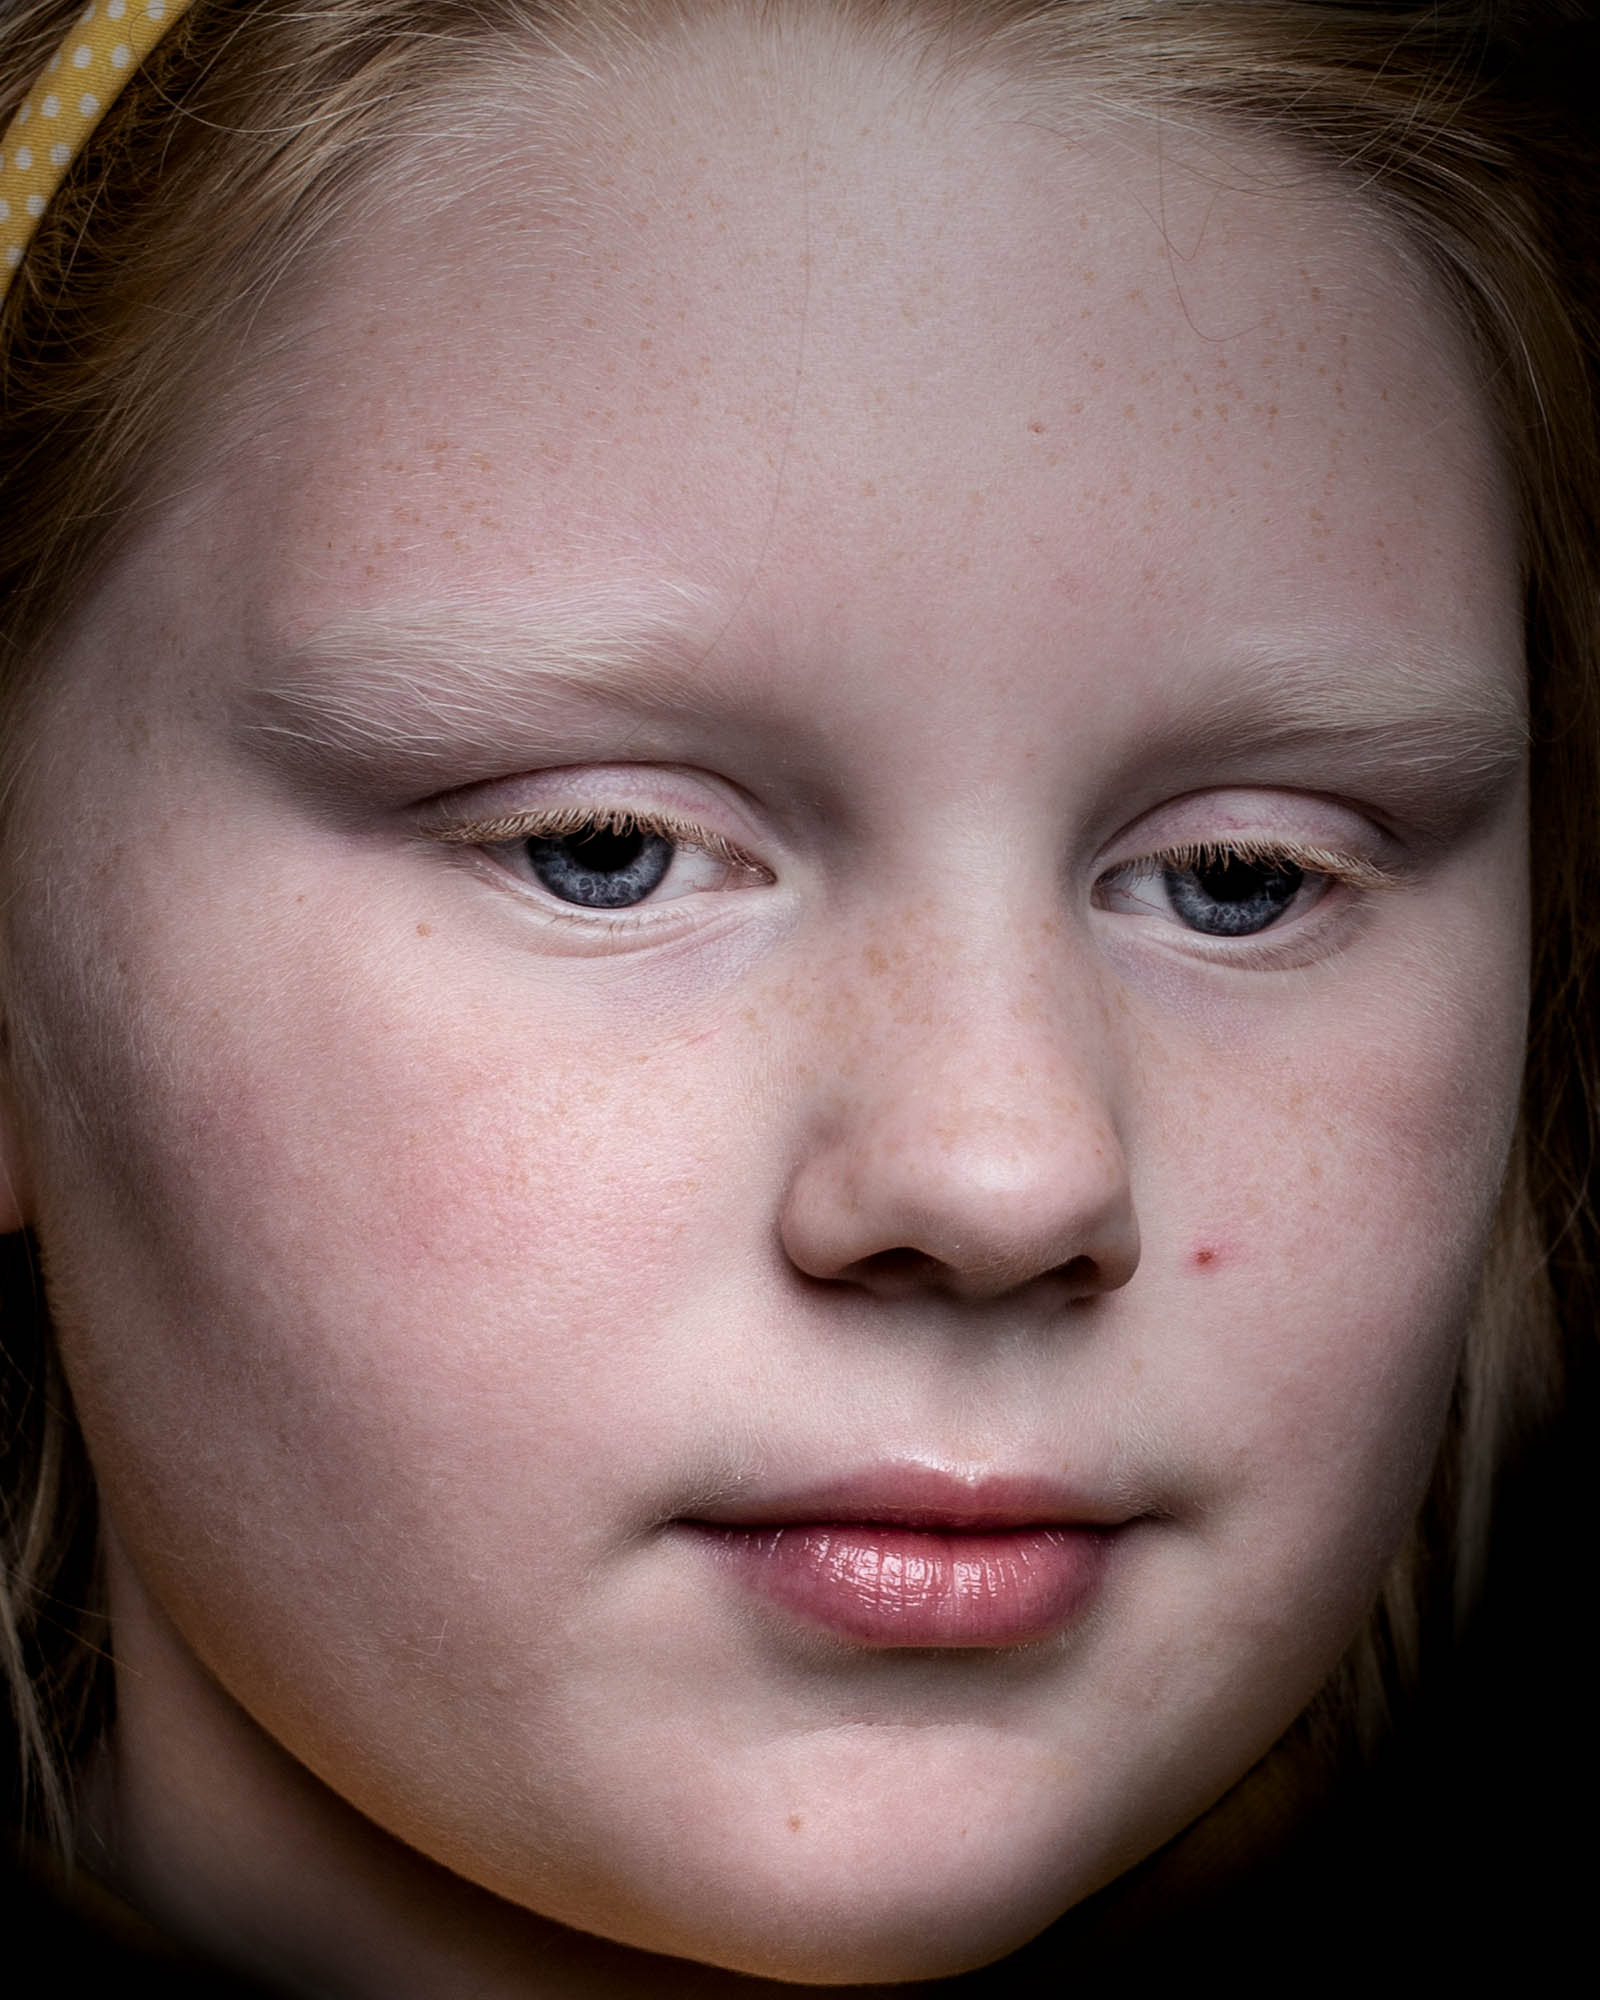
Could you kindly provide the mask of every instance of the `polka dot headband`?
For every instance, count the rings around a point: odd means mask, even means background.
[[[187,11],[193,0],[97,0],[84,8],[0,140],[0,300],[4,295],[46,208],[112,103],[165,32]]]

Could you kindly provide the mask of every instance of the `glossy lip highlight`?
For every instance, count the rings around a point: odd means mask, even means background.
[[[871,1649],[998,1649],[1034,1643],[1058,1635],[1088,1605],[1100,1584],[1116,1531],[1130,1515],[1086,1502],[1055,1482],[987,1476],[971,1481],[924,1465],[877,1469],[792,1493],[728,1500],[681,1521],[752,1593],[807,1623]]]

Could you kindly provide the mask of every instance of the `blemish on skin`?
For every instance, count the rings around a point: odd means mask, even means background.
[[[1209,1269],[1214,1267],[1218,1260],[1218,1250],[1213,1245],[1200,1245],[1192,1252],[1191,1263],[1195,1269]]]
[[[426,922],[418,922],[416,926],[416,934],[420,937],[427,937],[432,935],[432,926]]]
[[[791,1813],[788,1817],[787,1823],[790,1831],[794,1833],[801,1832],[803,1825],[803,1816],[798,1813]]]

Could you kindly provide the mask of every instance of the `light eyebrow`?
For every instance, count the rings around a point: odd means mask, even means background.
[[[250,690],[241,733],[255,748],[314,777],[368,764],[395,782],[426,779],[443,745],[469,763],[477,755],[498,770],[508,741],[536,745],[548,731],[553,745],[565,743],[575,708],[627,709],[640,715],[687,714],[716,699],[724,672],[711,661],[721,623],[700,593],[678,588],[624,598],[600,593],[511,609],[503,603],[460,601],[361,611],[317,629],[287,646]]]
[[[359,610],[271,651],[250,681],[239,725],[244,746],[341,809],[381,795],[391,800],[503,774],[509,764],[567,763],[625,755],[652,762],[740,698],[739,658],[718,643],[731,621],[725,603],[692,585],[603,585],[540,601],[459,599]],[[1176,662],[1163,689],[1141,703],[1127,752],[1104,775],[1119,794],[1125,785],[1181,790],[1221,783],[1275,783],[1379,795],[1429,821],[1464,823],[1502,794],[1524,764],[1530,740],[1520,674],[1387,636],[1330,638],[1316,633],[1232,638]],[[981,646],[974,646],[972,673],[990,671]]]
[[[1366,777],[1424,796],[1452,786],[1477,798],[1494,794],[1520,770],[1531,743],[1521,673],[1510,675],[1470,668],[1460,657],[1379,641],[1358,647],[1259,643],[1230,651],[1228,673],[1219,681],[1210,678],[1198,703],[1189,705],[1177,694],[1165,722],[1185,761],[1210,766],[1236,756],[1332,759],[1342,779],[1358,784]]]

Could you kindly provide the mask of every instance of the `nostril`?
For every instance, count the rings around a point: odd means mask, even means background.
[[[1093,1256],[1079,1255],[1043,1271],[1012,1266],[1009,1260],[997,1260],[990,1269],[962,1261],[953,1262],[907,1246],[895,1246],[870,1254],[837,1271],[836,1280],[855,1284],[887,1297],[901,1297],[916,1291],[940,1290],[960,1296],[995,1295],[1028,1289],[1060,1293],[1077,1299],[1108,1288],[1100,1265]]]
[[[1078,1254],[1046,1275],[1055,1280],[1075,1295],[1107,1289],[1104,1271],[1092,1256]]]
[[[945,1270],[938,1259],[908,1246],[898,1246],[878,1251],[860,1259],[840,1273],[841,1277],[889,1294],[897,1294],[934,1283]]]

